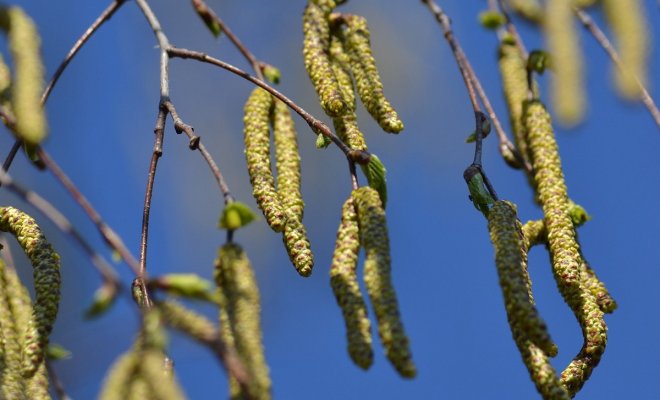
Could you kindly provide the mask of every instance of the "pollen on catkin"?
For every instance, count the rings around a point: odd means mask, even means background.
[[[269,118],[273,102],[272,95],[260,88],[255,88],[246,102],[244,109],[244,132],[245,152],[250,179],[253,189],[253,195],[267,222],[274,231],[281,232],[284,228],[286,221],[286,215],[280,197],[275,188],[275,184],[270,161],[270,135]]]
[[[334,252],[330,272],[330,280],[334,295],[342,312],[345,323],[348,346],[348,353],[355,364],[364,369],[368,369],[373,362],[373,357],[371,327],[367,312],[366,304],[359,287],[356,273],[360,244],[358,220],[353,200],[350,196],[342,207],[341,222],[338,229]]]
[[[99,398],[101,400],[123,400],[127,398],[131,382],[138,374],[140,360],[134,349],[122,355],[115,361],[105,379]]]
[[[553,74],[552,95],[553,107],[559,120],[566,125],[575,125],[582,120],[586,106],[584,86],[583,64],[579,38],[573,11],[572,0],[549,0],[546,5],[546,11],[543,17],[543,22],[548,49],[552,58],[552,67],[555,73]]]
[[[243,364],[249,377],[249,394],[253,399],[271,399],[271,382],[264,354],[260,321],[260,302],[258,289],[250,262],[242,248],[234,243],[228,243],[221,247],[215,266],[214,276],[219,289],[221,309],[226,313],[226,325],[223,320],[223,337],[228,336],[224,332],[226,326],[231,329],[231,334],[237,353]]]
[[[13,82],[11,99],[12,107],[16,120],[15,131],[19,138],[31,145],[38,145],[45,137],[47,133],[47,126],[45,113],[41,104],[41,95],[43,90],[44,76],[44,68],[40,53],[41,40],[34,22],[20,7],[14,7],[0,6],[0,27],[8,34],[9,48],[13,61],[15,73]]]
[[[280,100],[275,99],[274,103],[272,119],[275,153],[277,176],[277,191],[280,197],[283,207],[288,214],[292,214],[301,221],[304,213],[304,203],[301,192],[301,176],[300,157],[298,148],[297,137],[294,122],[291,116],[288,106]]]
[[[644,86],[647,82],[647,61],[649,53],[648,24],[645,16],[644,5],[642,1],[636,0],[625,1],[617,0],[602,0],[603,8],[608,23],[612,29],[623,67],[614,71],[617,86],[621,95],[629,99],[639,99],[641,92],[637,79]]]
[[[556,346],[551,340],[545,323],[538,313],[531,295],[531,287],[527,267],[527,254],[515,206],[507,201],[496,201],[488,214],[490,236],[495,249],[496,264],[505,304],[510,323],[517,325],[529,340],[550,356],[555,356],[557,351]]]
[[[347,28],[345,32],[346,48],[350,58],[350,64],[360,98],[366,109],[378,123],[384,131],[391,133],[398,133],[402,131],[404,126],[397,113],[384,94],[380,77],[371,48],[369,31],[366,19],[356,15],[345,15],[344,20]]]
[[[355,205],[358,218],[359,232],[361,246],[365,249],[364,276],[365,284],[378,324],[379,335],[387,356],[390,361],[400,375],[406,378],[413,378],[416,374],[416,368],[413,362],[408,338],[404,330],[400,315],[396,294],[391,281],[391,262],[386,217],[378,192],[370,187],[362,187],[352,192],[352,197]]]
[[[44,236],[33,218],[18,209],[11,207],[1,207],[0,212],[0,230],[10,233],[16,237],[20,245],[32,263],[36,297],[31,317],[24,332],[22,362],[23,375],[29,377],[33,375],[43,360],[49,337],[56,319],[59,304],[61,283],[59,255],[55,252]]]
[[[319,1],[309,0],[303,14],[303,47],[304,65],[319,97],[321,105],[326,114],[331,117],[339,116],[346,112],[347,106],[342,94],[336,77],[331,67],[328,52],[330,44],[330,37],[329,14],[335,6],[334,1]]]
[[[569,213],[570,205],[550,117],[542,103],[537,100],[526,103],[524,118],[531,150],[538,196],[543,208],[545,226],[547,230],[548,245],[555,279],[564,300],[571,308],[581,325],[584,341],[582,349],[562,374],[562,381],[571,395],[577,393],[599,362],[607,343],[607,328],[595,297],[584,285],[581,272],[581,259],[574,226]]]
[[[172,328],[182,332],[188,335],[192,338],[202,343],[214,340],[215,336],[218,332],[214,324],[204,316],[192,310],[187,308],[177,301],[171,300],[157,302],[156,305],[161,311],[161,315],[166,325]]]
[[[166,356],[162,351],[154,349],[146,349],[140,353],[139,370],[140,375],[144,380],[150,390],[149,391],[155,399],[162,400],[181,400],[186,398],[175,376],[167,369],[165,360]]]

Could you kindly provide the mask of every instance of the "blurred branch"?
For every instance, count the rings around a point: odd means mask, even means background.
[[[617,52],[605,34],[592,19],[587,12],[578,8],[573,9],[583,25],[592,35],[600,45],[603,48],[619,70],[624,70],[625,68]],[[640,98],[650,113],[656,124],[660,127],[660,111],[646,88],[641,82],[637,76],[635,76],[635,81],[640,89]]]

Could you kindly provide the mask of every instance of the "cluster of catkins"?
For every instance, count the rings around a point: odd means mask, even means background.
[[[519,50],[508,38],[503,38],[500,49],[500,68],[516,144],[521,156],[533,166],[529,178],[543,211],[543,219],[520,224],[515,205],[507,201],[496,201],[487,213],[490,236],[495,248],[497,269],[513,337],[539,393],[546,399],[570,399],[579,391],[601,359],[607,342],[607,329],[603,316],[615,310],[616,304],[583,256],[576,229],[588,219],[586,212],[569,198],[549,113],[529,87],[527,64]],[[551,340],[546,326],[535,306],[527,264],[527,254],[531,247],[544,243],[550,255],[553,272],[559,290],[580,324],[584,340],[582,348],[566,368],[558,375],[548,360],[559,352],[556,346]]]
[[[615,69],[615,81],[621,95],[630,100],[639,99],[641,94],[641,85],[645,85],[647,81],[648,29],[642,0],[548,0],[542,4],[540,0],[507,0],[511,9],[528,20],[542,25],[551,57],[551,68],[555,73],[552,87],[554,108],[561,122],[575,124],[582,120],[586,105],[584,85],[583,58],[577,26],[577,20],[574,15],[575,9],[590,7],[600,3],[608,23],[614,35],[623,67]]]
[[[48,391],[48,381],[45,362],[48,339],[57,315],[60,297],[60,288],[61,284],[59,255],[55,252],[44,236],[33,218],[21,211],[12,207],[1,207],[0,212],[0,230],[14,235],[33,266],[34,284],[36,297],[34,303],[13,267],[0,260],[0,384],[2,399],[50,399]]]

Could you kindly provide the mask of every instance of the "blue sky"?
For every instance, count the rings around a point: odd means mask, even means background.
[[[342,9],[366,16],[372,30],[372,42],[386,91],[407,126],[401,135],[386,135],[362,112],[359,117],[371,151],[378,154],[388,168],[388,219],[392,249],[394,283],[419,374],[411,382],[397,377],[376,341],[374,366],[366,373],[351,364],[346,352],[343,322],[330,289],[328,271],[341,205],[351,190],[344,159],[336,149],[315,150],[314,136],[301,119],[296,118],[302,155],[305,220],[317,261],[312,277],[302,280],[290,265],[278,234],[272,233],[262,220],[236,234],[251,258],[261,288],[264,338],[276,399],[444,398],[451,399],[534,398],[536,393],[509,333],[485,220],[470,204],[461,172],[471,161],[473,148],[463,142],[473,128],[472,112],[458,70],[438,25],[420,1],[382,3],[375,0],[351,1]],[[620,308],[607,318],[610,343],[601,363],[576,399],[656,399],[660,390],[658,371],[660,324],[658,317],[660,271],[657,238],[660,169],[655,161],[660,133],[643,106],[619,101],[612,87],[610,61],[590,37],[583,33],[589,103],[587,121],[573,130],[556,129],[570,195],[594,217],[579,232],[585,254],[617,300]],[[47,106],[51,132],[45,147],[137,255],[143,198],[158,103],[158,51],[152,34],[134,3],[129,1],[89,42],[62,77]],[[204,162],[168,124],[163,155],[156,179],[148,263],[151,275],[190,271],[211,278],[213,258],[225,235],[215,227],[223,200]],[[48,223],[42,222],[63,259],[63,301],[53,340],[72,350],[73,358],[56,366],[73,399],[95,398],[109,364],[130,346],[139,325],[136,311],[129,301],[122,299],[110,313],[95,321],[83,321],[82,314],[99,282],[84,255]],[[171,95],[183,119],[195,127],[223,171],[236,198],[254,206],[242,149],[242,107],[252,85],[223,71],[191,61],[171,61]],[[323,115],[302,64],[301,1],[213,1],[208,2],[257,56],[282,70],[281,90],[317,117]],[[106,5],[105,1],[50,2],[27,0],[20,2],[40,27],[47,70],[53,72],[68,49]],[[454,21],[454,29],[502,120],[507,120],[496,66],[496,36],[479,27],[476,18],[486,1],[440,1]],[[578,325],[557,291],[544,248],[530,253],[530,267],[538,306],[560,351],[553,365],[561,370],[579,350],[582,340]],[[248,66],[226,39],[213,40],[185,1],[153,2],[153,6],[174,45],[205,51],[243,68]],[[213,358],[193,342],[173,333],[171,350],[179,377],[191,399],[223,398],[227,392],[225,375]],[[12,170],[13,177],[51,200],[101,252],[110,255],[93,226],[49,174],[35,171],[19,156]],[[523,175],[502,163],[493,135],[485,143],[484,164],[501,198],[516,202],[522,220],[541,217]],[[650,90],[660,87],[660,51],[650,57]],[[658,4],[645,0],[654,38],[660,37]],[[519,25],[529,48],[539,47],[541,39],[532,27]],[[2,202],[34,211],[3,190]],[[133,277],[124,265],[118,265],[125,283]],[[198,309],[215,319],[213,308],[199,304]],[[8,149],[12,139],[0,136],[0,148]],[[540,80],[545,99],[547,79]],[[22,265],[27,280],[30,268]]]

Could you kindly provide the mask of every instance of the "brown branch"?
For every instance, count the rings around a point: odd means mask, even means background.
[[[71,397],[68,396],[66,392],[62,382],[53,367],[50,361],[46,361],[45,363],[50,382],[52,383],[54,390],[57,396],[58,400],[71,400]]]
[[[75,43],[57,69],[48,83],[42,95],[41,100],[42,105],[45,104],[53,89],[62,74],[70,62],[89,39],[100,27],[104,23],[110,19],[126,0],[114,0],[87,29]]]
[[[109,226],[104,221],[100,215],[91,204],[61,169],[57,163],[52,159],[44,149],[40,148],[37,152],[39,158],[43,161],[47,168],[64,187],[85,212],[90,219],[95,225],[106,243],[115,251],[117,252],[133,271],[137,276],[140,271],[139,263],[127,248],[117,233]]]
[[[625,67],[614,47],[605,34],[592,19],[587,12],[578,8],[573,9],[583,25],[592,35],[609,56],[619,70],[624,70]],[[646,88],[642,83],[637,76],[634,76],[636,83],[640,89],[640,98],[650,113],[656,124],[660,127],[660,111]]]
[[[12,177],[3,170],[0,170],[0,183],[16,195],[35,208],[48,219],[63,233],[72,239],[87,255],[101,276],[104,282],[119,288],[119,282],[114,268],[98,253],[93,248],[73,226],[67,218],[49,202],[35,192],[27,189],[14,181]]]
[[[198,150],[209,166],[214,176],[223,195],[225,205],[234,201],[228,186],[219,168],[211,155],[206,149],[199,136],[194,134],[194,128],[184,122],[180,117],[174,105],[171,101],[166,101],[163,105],[167,110],[171,116],[175,129],[179,133],[184,132],[189,139],[189,146],[191,150]]]

